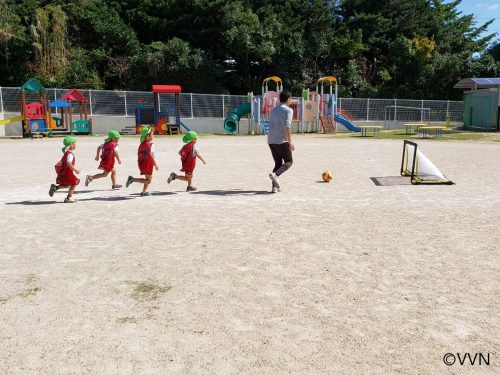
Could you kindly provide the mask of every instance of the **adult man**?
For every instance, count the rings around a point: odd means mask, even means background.
[[[268,142],[275,164],[273,171],[269,175],[272,182],[272,193],[280,192],[280,185],[278,181],[278,177],[290,168],[293,163],[292,152],[295,148],[291,141],[291,126],[293,115],[293,111],[289,106],[291,102],[291,93],[285,90],[280,93],[280,106],[275,107],[270,114],[270,121],[268,135]]]

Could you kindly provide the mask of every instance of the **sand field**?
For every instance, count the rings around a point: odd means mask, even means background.
[[[170,171],[179,171],[180,138],[155,138],[160,169],[154,176],[151,197],[140,197],[138,184],[112,192],[110,180],[97,180],[84,187],[84,175],[97,172],[95,150],[104,137],[79,137],[76,153],[77,166],[81,171],[76,204],[63,204],[64,192],[48,197],[48,188],[55,179],[54,165],[61,156],[62,139],[24,140],[0,139],[0,327],[0,374],[442,374],[500,374],[500,142],[458,142],[418,141],[420,148],[456,186],[376,186],[370,178],[399,175],[402,141],[297,135],[294,167],[281,177],[282,192],[271,195],[268,174],[273,164],[264,136],[206,136],[198,143],[208,165],[198,162],[194,184],[200,191],[186,194],[184,181],[165,182]],[[123,164],[117,167],[120,184],[129,174],[138,175],[136,156],[138,138],[125,136],[120,143]],[[442,358],[446,353],[490,353],[490,365],[445,365]],[[334,174],[332,183],[319,183],[323,169]]]

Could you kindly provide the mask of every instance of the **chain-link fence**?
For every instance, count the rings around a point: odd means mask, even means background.
[[[462,101],[442,101],[391,99],[340,98],[338,102],[338,109],[354,121],[424,121],[449,121],[453,123],[458,123],[462,121]],[[113,116],[132,117],[137,106],[141,104],[153,105],[153,92],[121,91],[91,90],[79,90],[89,101],[89,111],[91,116]],[[247,101],[247,96],[180,93],[180,118],[224,118],[230,110]],[[0,87],[0,113],[8,112],[13,113],[19,113],[19,88],[5,87]],[[52,101],[61,98],[66,89],[47,89],[47,99]],[[159,105],[171,104],[175,102],[175,94],[160,94]],[[39,98],[36,93],[26,92],[27,101],[35,101]],[[74,109],[74,113],[78,111],[78,107]]]

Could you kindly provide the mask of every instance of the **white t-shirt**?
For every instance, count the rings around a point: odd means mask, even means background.
[[[71,153],[69,153],[66,159],[66,163],[69,165],[72,165],[74,159],[74,155]],[[74,170],[73,172],[74,176],[77,176],[76,172]]]
[[[199,148],[197,144],[195,144],[193,148],[192,155],[192,157],[195,157],[199,152]]]

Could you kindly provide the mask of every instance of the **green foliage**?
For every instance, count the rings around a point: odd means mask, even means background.
[[[470,76],[498,76],[500,72],[499,42],[488,48],[495,34],[485,34],[491,21],[476,27],[473,15],[462,15],[457,9],[460,0],[390,0],[382,1],[360,0],[127,0],[120,1],[82,0],[0,0],[0,85],[20,85],[32,74],[49,86],[57,85],[113,89],[148,90],[153,83],[177,83],[183,86],[184,91],[243,94],[249,91],[259,92],[262,80],[269,75],[282,76],[286,88],[298,95],[304,87],[313,89],[319,76],[334,75],[339,79],[341,96],[398,97],[425,99],[455,99],[461,97],[461,92],[452,88],[459,79]]]

